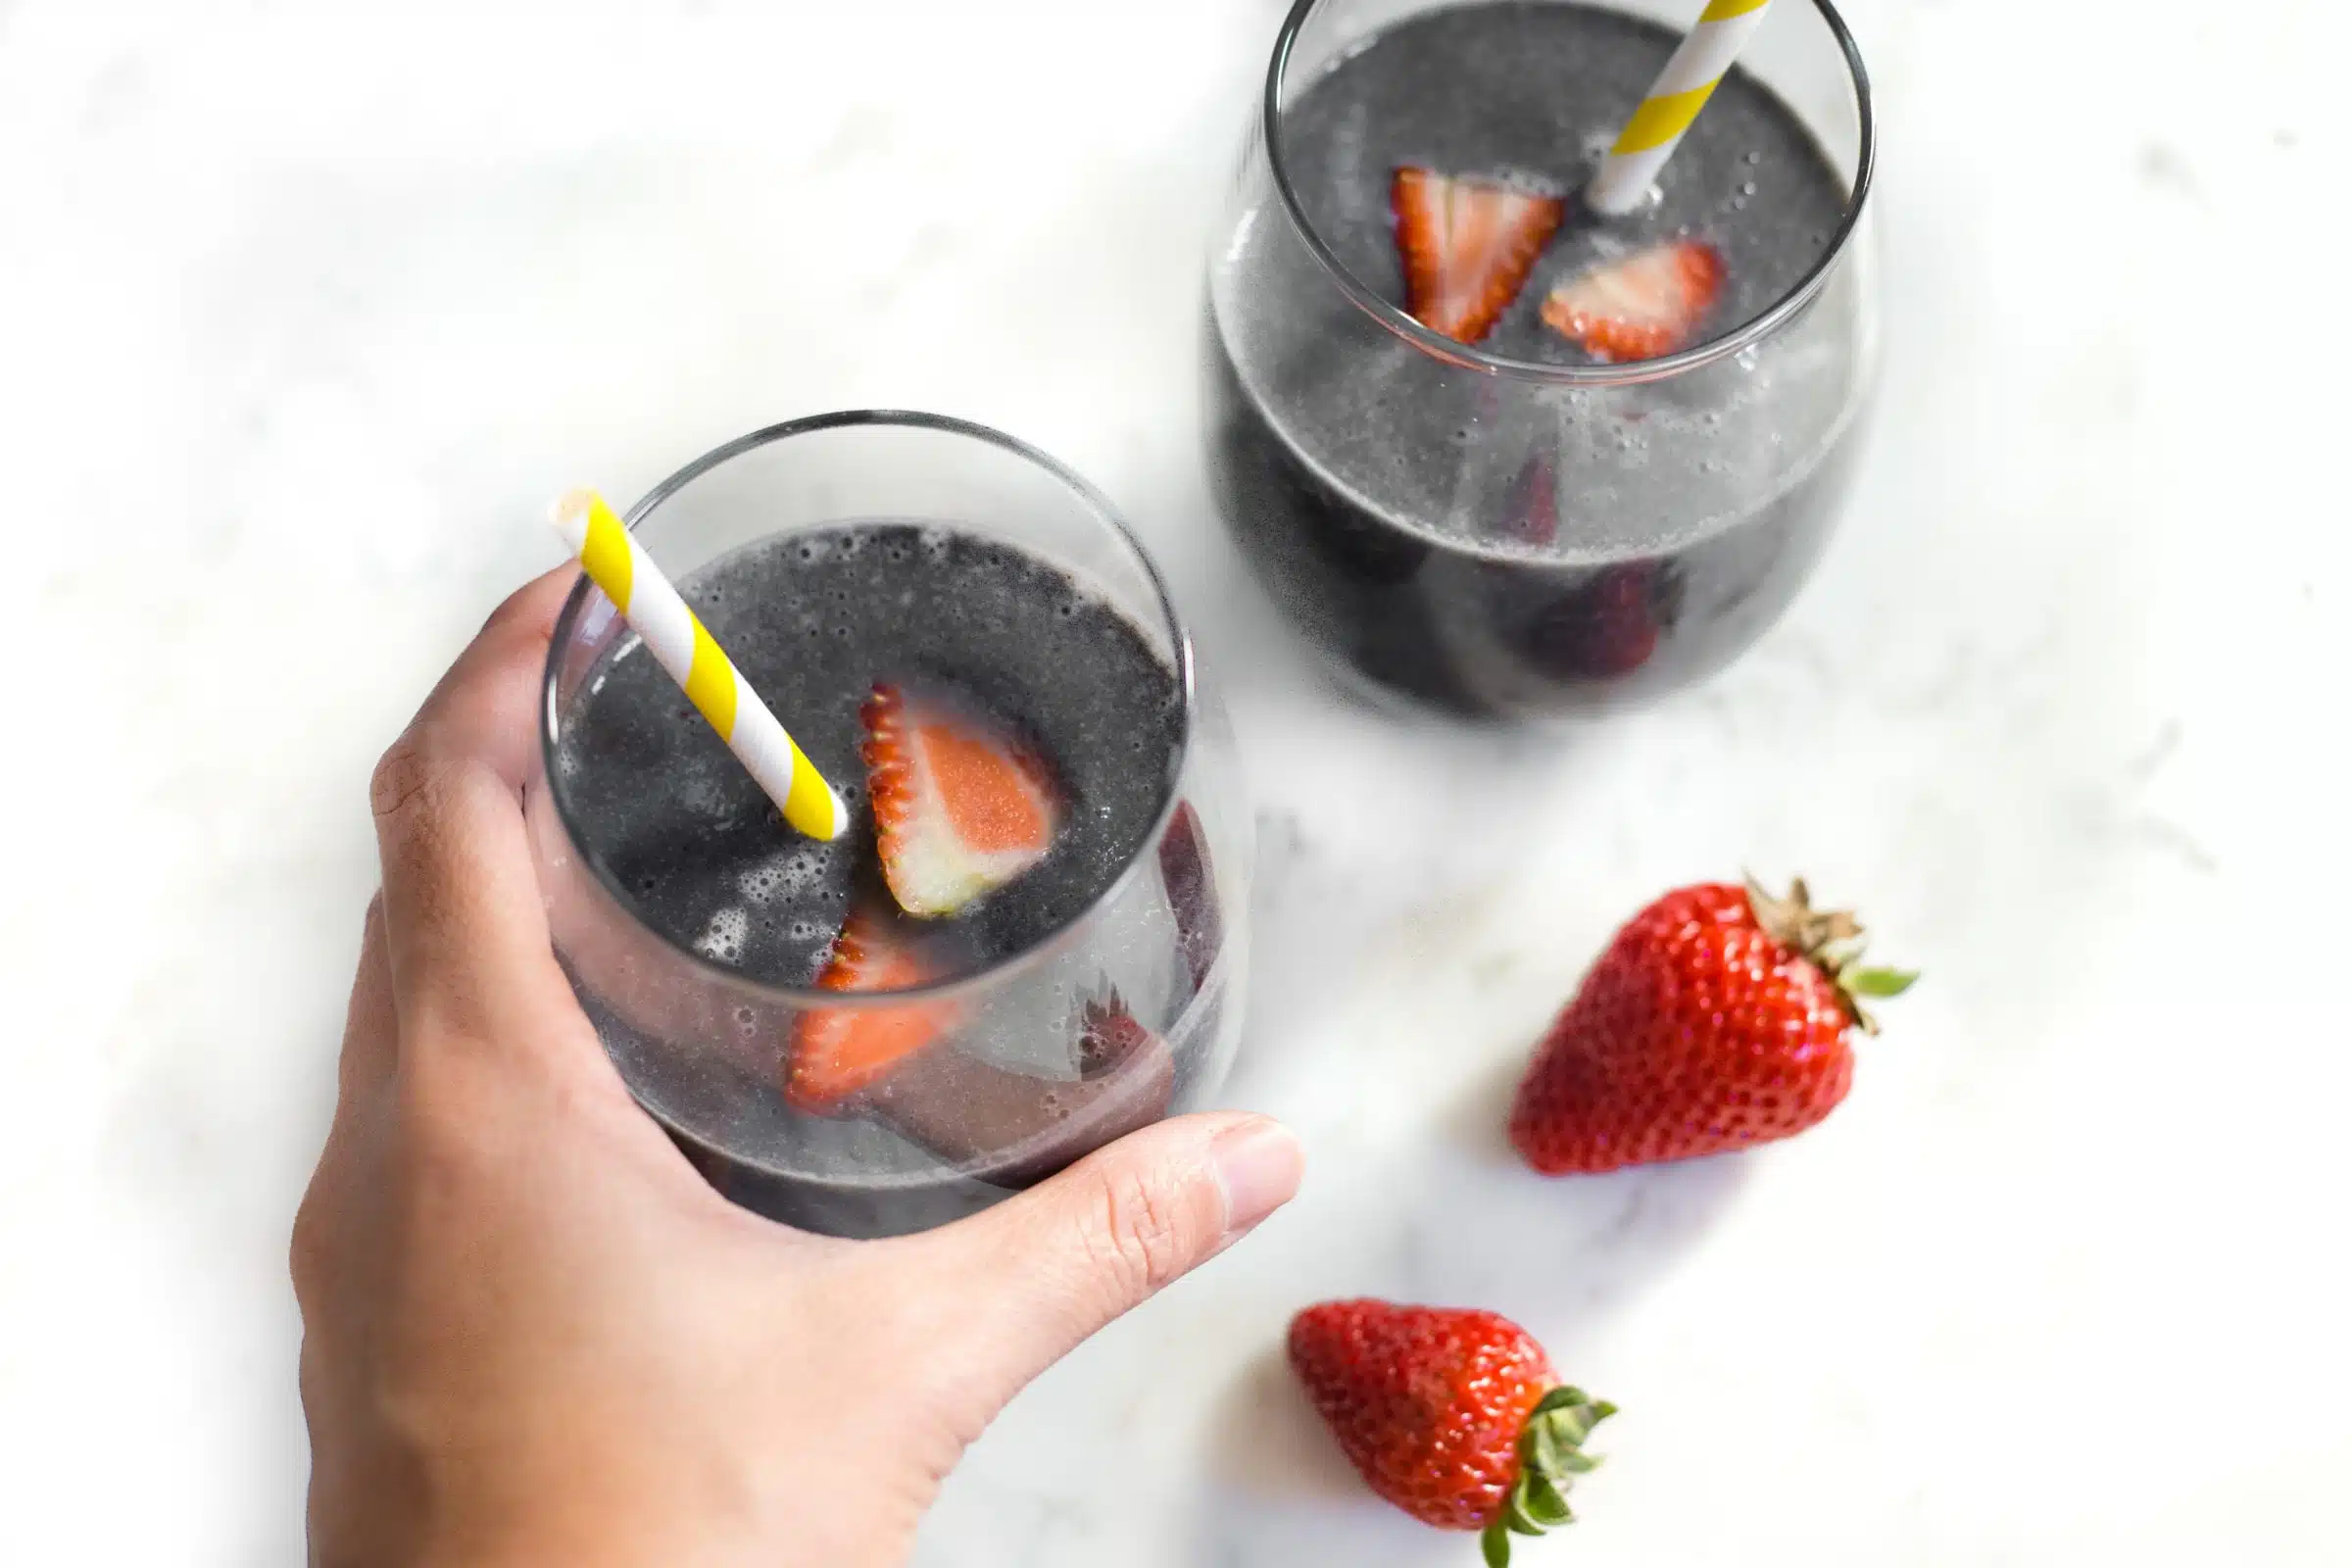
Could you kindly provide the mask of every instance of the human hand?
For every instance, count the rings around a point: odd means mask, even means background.
[[[1086,1337],[1227,1246],[1292,1196],[1300,1174],[1297,1142],[1271,1121],[1236,1113],[1188,1116],[1144,1129],[997,1208],[918,1237],[854,1243],[797,1233],[733,1206],[713,1192],[628,1095],[554,959],[521,808],[541,664],[570,567],[523,588],[491,618],[378,766],[372,788],[384,886],[368,909],[340,1065],[335,1120],[293,1230],[292,1269],[305,1326],[300,1382],[314,1448],[309,1526],[316,1563],[818,1564],[833,1568],[900,1562],[941,1478],[1014,1393]]]

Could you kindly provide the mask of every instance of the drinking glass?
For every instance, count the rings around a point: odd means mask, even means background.
[[[1299,0],[1280,29],[1257,117],[1208,265],[1205,357],[1206,455],[1220,509],[1252,570],[1281,610],[1339,674],[1374,694],[1468,717],[1512,720],[1569,717],[1641,703],[1709,676],[1752,644],[1789,605],[1823,550],[1854,470],[1877,357],[1877,308],[1865,209],[1875,155],[1870,90],[1854,41],[1829,0],[1777,5],[1736,68],[1788,107],[1843,187],[1843,209],[1791,287],[1714,336],[1659,358],[1613,365],[1513,357],[1438,334],[1406,314],[1388,212],[1317,187],[1313,170],[1293,167],[1299,107],[1320,81],[1389,28],[1458,0]],[[1484,98],[1475,115],[1546,115],[1575,165],[1548,171],[1564,194],[1581,184],[1696,8],[1690,0],[1586,7],[1656,21],[1654,60],[1607,93],[1561,99],[1540,78],[1514,84],[1515,109]],[[1686,144],[1659,181],[1708,179]],[[1755,221],[1737,186],[1727,182],[1724,221]],[[1571,195],[1569,223],[1594,221]],[[1539,269],[1523,294],[1556,280]]]
[[[545,670],[539,759],[525,806],[557,954],[631,1093],[720,1190],[744,1205],[804,1228],[852,1236],[894,1234],[941,1223],[995,1201],[1135,1126],[1204,1103],[1227,1071],[1241,1023],[1251,834],[1232,734],[1155,566],[1102,494],[1048,456],[1010,437],[966,421],[923,414],[862,410],[762,428],[694,461],[638,503],[625,518],[637,540],[671,580],[766,537],[855,522],[914,522],[1004,541],[1060,569],[1119,612],[1173,675],[1183,708],[1174,756],[1137,756],[1133,765],[1165,771],[1165,790],[1148,837],[1076,915],[1034,944],[942,984],[893,992],[848,993],[770,983],[676,942],[646,919],[638,889],[613,871],[578,819],[579,757],[564,747],[587,699],[637,641],[601,591],[583,579],[561,611]],[[808,1115],[785,1102],[781,1077],[797,1024],[816,1011],[889,1016],[942,1032],[844,1115]],[[1115,1062],[1089,1058],[1085,1006],[1115,1001],[1144,1031]],[[723,646],[731,616],[785,613],[785,607],[696,604]],[[662,874],[715,874],[687,862]],[[856,782],[832,777],[854,801]]]

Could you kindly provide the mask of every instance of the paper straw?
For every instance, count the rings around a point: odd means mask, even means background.
[[[660,665],[673,678],[794,828],[818,840],[832,840],[845,829],[849,817],[842,802],[603,499],[592,491],[576,490],[560,499],[551,519],[589,577],[609,597]]]
[[[1605,157],[1585,194],[1588,207],[1604,216],[1620,216],[1637,207],[1722,77],[1763,19],[1769,0],[1712,0],[1682,41]]]

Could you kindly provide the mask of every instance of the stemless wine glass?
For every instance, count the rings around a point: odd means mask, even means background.
[[[1778,6],[1634,217],[1603,223],[1573,195],[1666,59],[1694,5],[1568,4],[1543,0],[1298,0],[1282,28],[1238,183],[1209,261],[1205,380],[1209,467],[1226,522],[1269,595],[1339,671],[1373,692],[1470,717],[1563,717],[1637,703],[1706,677],[1750,646],[1792,600],[1821,552],[1851,476],[1876,361],[1876,304],[1866,224],[1874,137],[1869,88],[1855,44],[1829,0]],[[1386,176],[1408,161],[1566,196],[1566,220],[1493,335],[1474,345],[1439,334],[1406,314]],[[1710,230],[1748,241],[1788,281],[1742,301],[1737,277],[1697,342],[1646,361],[1598,364],[1544,328],[1541,306],[1576,246],[1602,258]],[[1750,132],[1784,150],[1769,156],[1735,139]]]
[[[720,642],[756,643],[780,617],[824,618],[803,604],[721,600],[706,567],[783,533],[815,555],[847,525],[915,525],[944,562],[956,550],[1012,546],[1040,590],[1107,604],[1165,675],[1173,738],[1084,731],[1147,788],[1134,819],[1149,830],[1125,860],[1100,867],[1060,925],[952,979],[918,988],[857,994],[779,982],[654,918],[663,878],[787,877],[799,841],[738,778],[733,818],[695,828],[710,799],[684,800],[669,864],[620,867],[594,820],[597,756],[579,737],[598,693],[640,645],[600,590],[583,579],[562,610],[546,667],[539,767],[526,808],[557,953],[629,1089],[722,1192],[749,1207],[806,1228],[860,1237],[916,1230],[979,1208],[1150,1120],[1200,1106],[1222,1081],[1240,1029],[1250,829],[1233,739],[1155,567],[1104,499],[1077,475],[1030,446],[976,424],[923,414],[864,411],[811,417],[757,431],[697,460],[657,487],[627,517],[635,538],[686,594]],[[850,1026],[929,1041],[848,1102],[812,1115],[781,1092],[789,1055],[811,1027]],[[831,854],[872,858],[872,824],[860,804],[858,687],[780,716],[858,817]],[[876,660],[953,661],[940,604],[902,602],[878,622],[906,646],[875,649]],[[679,728],[661,753],[601,764],[638,767],[647,790],[697,793],[681,754],[713,738]],[[732,846],[764,844],[786,858],[747,872]],[[1076,678],[1049,661],[1018,678],[1049,683]],[[1080,797],[1066,812],[1109,809]]]

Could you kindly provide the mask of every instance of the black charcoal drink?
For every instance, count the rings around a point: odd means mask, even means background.
[[[1577,386],[1439,364],[1424,348],[1371,322],[1301,242],[1269,179],[1250,187],[1211,264],[1206,387],[1212,474],[1229,526],[1272,597],[1343,667],[1383,690],[1470,716],[1568,715],[1645,698],[1709,674],[1748,645],[1788,605],[1821,550],[1849,469],[1872,357],[1861,281],[1842,263],[1805,314],[1716,365],[1639,384]],[[1721,257],[1722,286],[1691,341],[1716,340],[1771,309],[1816,270],[1842,232],[1848,184],[1793,111],[1746,70],[1733,69],[1661,175],[1658,196],[1625,219],[1597,220],[1574,196],[1678,40],[1661,25],[1594,6],[1491,2],[1423,12],[1372,36],[1291,93],[1272,134],[1307,225],[1346,272],[1400,308],[1406,298],[1391,205],[1394,172],[1404,166],[1566,197],[1565,217],[1519,294],[1476,348],[1500,359],[1581,367],[1595,360],[1541,318],[1543,299],[1559,283],[1653,245],[1690,238]]]
[[[694,1054],[574,979],[622,1072],[719,1186],[756,1207],[828,1231],[874,1235],[933,1224],[1054,1170],[1115,1133],[1187,1106],[1196,1078],[1187,1051],[1219,1038],[1197,1014],[1223,927],[1196,815],[1172,798],[1183,762],[1188,710],[1175,668],[1123,612],[1054,564],[1004,542],[939,525],[874,520],[774,535],[719,558],[680,580],[683,596],[853,810],[851,828],[831,844],[798,836],[634,637],[618,638],[585,681],[562,728],[553,782],[574,840],[636,923],[713,966],[777,988],[812,987],[854,904],[884,911],[938,984],[972,978],[974,993],[939,1009],[938,1041],[833,1114],[808,1114],[786,1102],[775,1073],[813,1002],[743,1011],[742,1055],[700,1076],[678,1058]],[[888,906],[864,784],[860,700],[883,682],[987,717],[1045,764],[1059,802],[1058,824],[1043,860],[952,916],[915,921]],[[1023,984],[993,995],[984,976],[1028,955],[1043,960]]]

